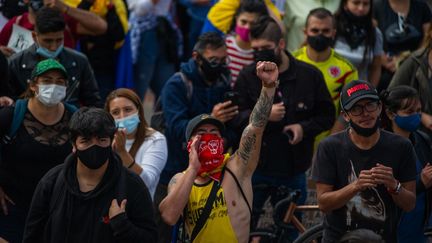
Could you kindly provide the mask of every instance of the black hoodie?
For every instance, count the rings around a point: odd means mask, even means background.
[[[77,159],[75,153],[66,158],[65,163],[50,170],[40,181],[35,191],[29,213],[27,218],[23,242],[135,242],[157,242],[157,232],[153,214],[153,209],[151,197],[145,185],[139,176],[133,174],[123,167],[117,155],[111,155],[108,167],[101,181],[94,190],[84,193],[80,191],[76,173]],[[111,203],[114,198],[118,199],[119,205],[122,199],[127,199],[126,212],[109,219],[108,214]]]

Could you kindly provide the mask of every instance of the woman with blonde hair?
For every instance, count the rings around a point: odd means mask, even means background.
[[[421,121],[423,130],[431,136],[432,134],[432,86],[430,82],[432,79],[432,54],[431,50],[432,46],[432,25],[430,25],[424,37],[422,45],[420,49],[412,53],[399,67],[389,85],[389,88],[402,85],[407,85],[416,89],[419,94],[422,107],[422,112]]]
[[[120,88],[111,92],[107,97],[105,105],[105,110],[109,112],[115,120],[118,129],[115,134],[112,146],[121,158],[123,165],[141,177],[148,188],[153,199],[160,174],[166,163],[168,151],[165,136],[149,127],[145,119],[143,105],[137,94],[132,90],[124,88]]]

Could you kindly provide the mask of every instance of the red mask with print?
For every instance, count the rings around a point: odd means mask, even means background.
[[[208,176],[212,179],[218,181],[220,180],[222,168],[224,164],[224,154],[223,139],[215,134],[202,134],[201,138],[197,153],[198,153],[199,160],[201,164],[201,167],[197,174],[202,177],[206,177]],[[190,151],[190,147],[192,140],[188,142],[188,151]]]

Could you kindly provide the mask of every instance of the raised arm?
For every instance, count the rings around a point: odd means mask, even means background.
[[[249,119],[249,123],[242,133],[239,148],[234,155],[232,165],[237,172],[237,176],[243,177],[252,175],[258,163],[263,133],[269,117],[273,103],[274,94],[279,81],[278,80],[278,69],[276,64],[271,62],[258,62],[256,68],[258,78],[262,81],[262,88],[260,96],[254,107]]]
[[[50,7],[56,7],[64,13],[68,15],[74,19],[79,23],[77,30],[78,33],[82,35],[95,35],[93,36],[104,34],[107,30],[107,23],[104,19],[92,12],[85,10],[73,7],[68,6],[61,0],[44,0],[44,4]]]

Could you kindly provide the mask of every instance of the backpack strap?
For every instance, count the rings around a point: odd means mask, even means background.
[[[212,207],[216,197],[217,192],[220,187],[220,183],[213,181],[213,184],[209,195],[203,210],[198,219],[193,230],[190,238],[192,243],[196,237],[203,227],[208,218],[209,217],[212,210]]]
[[[12,139],[15,135],[21,125],[21,124],[24,119],[25,114],[27,110],[28,100],[26,99],[18,99],[15,104],[13,119],[11,125],[8,135],[7,134],[8,139]]]
[[[241,194],[247,205],[250,213],[252,216],[252,209],[243,190],[237,178],[233,172],[226,166],[225,167],[226,171],[230,173],[234,180],[237,186],[241,193]]]
[[[13,119],[11,125],[10,129],[6,138],[10,141],[16,134],[24,119],[25,114],[27,110],[28,103],[28,99],[18,99],[15,104]],[[76,106],[67,103],[63,103],[65,107],[65,109],[72,113],[73,113],[78,110]]]
[[[71,113],[73,114],[74,113],[79,109],[75,106],[71,104],[64,102],[63,104],[66,110],[67,110]]]
[[[190,101],[192,96],[193,90],[193,88],[192,81],[189,79],[187,77],[183,72],[179,71],[178,73],[180,76],[182,80],[185,85],[187,93],[186,93],[188,101]]]

